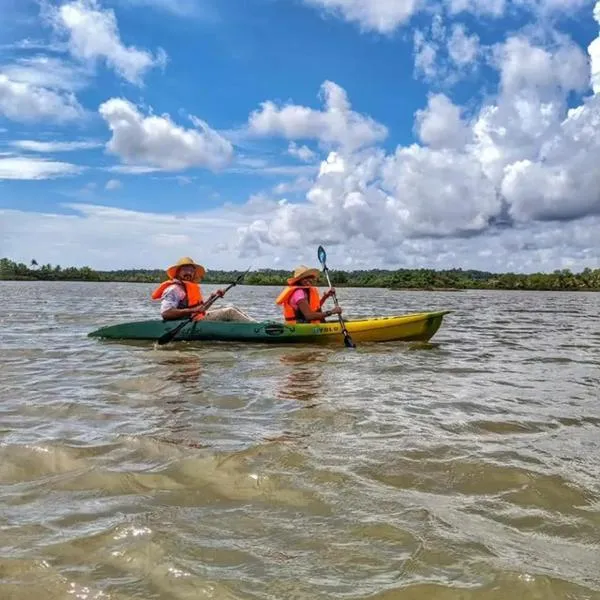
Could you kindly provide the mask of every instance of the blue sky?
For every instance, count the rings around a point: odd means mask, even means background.
[[[325,243],[335,264],[345,268],[453,267],[530,271],[597,266],[600,247],[600,142],[594,133],[600,125],[600,4],[583,0],[240,0],[0,0],[3,21],[0,25],[0,254],[17,260],[93,266],[97,268],[158,267],[190,254],[211,268],[264,267],[292,268],[299,262],[313,262],[317,244]]]

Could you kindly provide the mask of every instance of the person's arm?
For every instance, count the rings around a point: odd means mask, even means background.
[[[201,311],[197,309],[200,307],[196,307],[194,308],[173,308],[167,309],[161,313],[162,318],[166,320],[172,320],[184,318]]]
[[[341,307],[335,307],[334,309],[323,311],[311,311],[308,301],[305,299],[299,301],[297,305],[299,310],[301,311],[304,317],[308,321],[317,320],[321,320],[335,314],[341,314],[342,312]]]
[[[320,306],[322,306],[328,298],[332,297],[335,293],[335,288],[331,287],[325,292],[321,298],[320,302]]]
[[[172,320],[184,318],[199,313],[205,312],[206,308],[205,307],[207,301],[197,306],[188,308],[177,308],[178,305],[181,299],[176,289],[167,289],[164,294],[161,306],[161,315],[164,320]],[[208,298],[210,299],[214,296],[223,297],[224,293],[222,290],[218,290]]]

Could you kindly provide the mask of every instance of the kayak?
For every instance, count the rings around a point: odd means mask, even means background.
[[[207,321],[201,320],[191,322],[180,329],[172,341],[209,341],[273,343],[277,344],[298,343],[323,344],[331,343],[343,344],[343,336],[340,324],[336,321],[313,324],[288,324],[276,321],[250,322],[218,321]],[[443,317],[451,311],[417,313],[395,316],[384,316],[345,321],[346,327],[355,343],[370,342],[403,341],[428,341],[435,334],[442,324]],[[159,319],[124,323],[100,328],[88,334],[89,337],[119,340],[157,340],[163,335],[181,324],[181,320],[164,321]]]
[[[218,321],[200,321],[191,322],[180,329],[172,341],[216,341],[278,343],[308,343],[315,344],[334,343],[343,344],[343,336],[340,324],[336,321],[313,324],[290,324],[274,321],[252,322]],[[435,334],[442,324],[443,316],[452,311],[438,311],[392,316],[385,316],[345,321],[346,328],[355,342],[416,341],[428,341]],[[164,321],[159,319],[124,323],[98,329],[88,334],[89,337],[123,340],[157,340],[163,335],[181,324],[181,320]]]

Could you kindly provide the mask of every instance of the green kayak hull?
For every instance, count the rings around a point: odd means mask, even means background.
[[[196,321],[186,325],[178,332],[172,341],[211,341],[283,344],[294,343],[325,344],[343,344],[343,336],[340,324],[336,321],[314,324],[287,324],[275,321],[250,322]],[[428,341],[440,328],[444,316],[452,311],[438,311],[392,316],[387,316],[345,321],[346,327],[355,342],[416,341]],[[180,325],[181,321],[146,320],[124,323],[100,328],[88,334],[91,337],[119,340],[147,340],[156,341],[164,334]]]

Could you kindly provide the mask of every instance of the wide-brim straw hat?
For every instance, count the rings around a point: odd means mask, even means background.
[[[205,267],[201,265],[196,263],[192,258],[188,257],[182,257],[173,265],[167,268],[166,272],[170,279],[176,278],[177,272],[179,268],[183,266],[190,265],[195,267],[195,273],[193,278],[195,282],[201,280],[204,276],[206,272]]]
[[[318,279],[320,272],[317,268],[310,268],[304,265],[299,265],[293,272],[293,276],[287,280],[288,284],[291,285],[304,278],[311,277]]]

